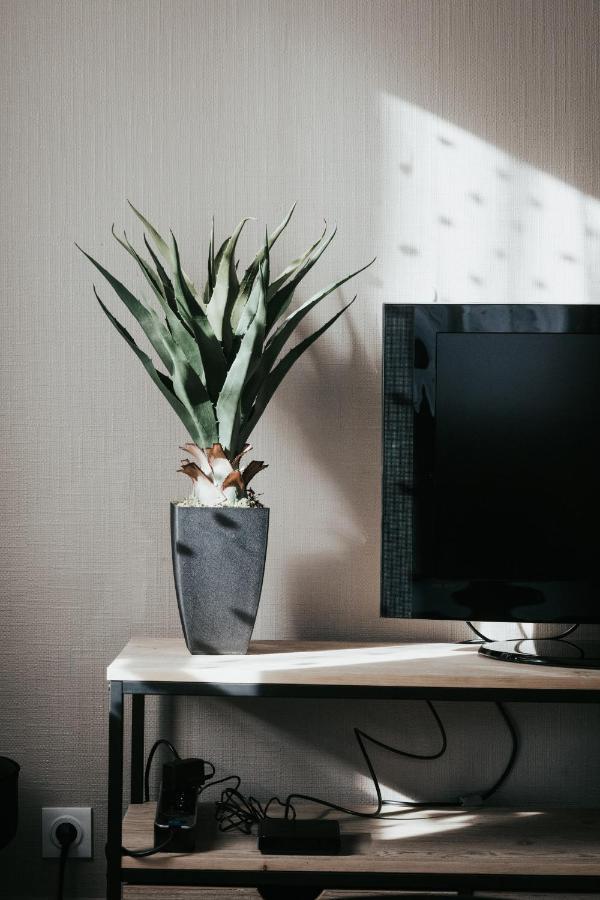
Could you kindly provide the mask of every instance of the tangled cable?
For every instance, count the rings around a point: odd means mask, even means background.
[[[403,758],[427,761],[439,759],[447,751],[448,743],[446,730],[439,714],[432,701],[426,700],[426,704],[432,715],[441,739],[440,747],[435,752],[424,754],[399,749],[375,738],[358,728],[354,727],[354,734],[374,788],[376,797],[376,805],[373,811],[356,810],[303,793],[289,793],[284,801],[274,795],[264,804],[251,795],[246,796],[240,791],[241,779],[239,775],[230,775],[223,778],[208,780],[199,790],[199,798],[210,788],[232,782],[222,792],[215,804],[215,816],[220,832],[238,830],[250,835],[253,826],[261,820],[270,816],[277,807],[283,818],[296,819],[296,809],[293,801],[302,800],[348,815],[363,818],[379,818],[384,805],[406,806],[413,808],[452,808],[458,805],[479,805],[492,796],[503,784],[514,767],[519,749],[519,741],[516,727],[502,702],[495,703],[511,737],[511,749],[507,763],[497,780],[485,791],[461,796],[454,801],[420,802],[389,800],[383,798],[378,778],[367,748],[366,742]],[[162,739],[154,744],[148,756],[145,773],[145,799],[149,800],[149,778],[152,761],[157,749],[162,745],[166,746],[175,757],[179,758],[178,752],[169,741]],[[164,849],[171,839],[170,835],[166,842],[159,846],[139,851],[122,851],[137,856],[147,856]],[[208,763],[212,769],[211,778],[215,771],[212,763]]]
[[[263,819],[268,817],[270,808],[276,804],[285,810],[287,805],[276,797],[271,798],[265,805],[252,796],[245,797],[239,790],[240,782],[239,776],[232,776],[237,782],[236,787],[230,787],[223,790],[220,799],[215,806],[215,815],[220,831],[225,832],[233,830],[239,830],[246,834],[250,834],[253,825]],[[292,818],[295,818],[295,811],[292,806]]]
[[[364,818],[379,818],[384,805],[408,806],[412,808],[451,808],[457,805],[476,805],[488,799],[496,792],[505,781],[515,764],[519,746],[516,728],[504,705],[499,702],[495,704],[501,715],[511,737],[511,750],[508,761],[500,776],[491,787],[481,793],[464,796],[453,802],[420,802],[383,800],[380,784],[366,746],[367,741],[382,749],[405,758],[431,761],[440,758],[447,750],[447,735],[442,721],[433,703],[427,699],[426,703],[434,719],[441,737],[441,747],[431,754],[414,753],[393,747],[369,735],[358,728],[354,728],[354,734],[367,767],[377,798],[375,810],[368,812],[348,808],[307,794],[291,793],[283,801],[275,795],[264,805],[251,795],[247,797],[239,791],[241,780],[238,775],[205,784],[204,790],[215,784],[233,780],[235,785],[224,789],[216,804],[215,817],[221,831],[239,830],[249,835],[253,826],[261,820],[269,816],[271,809],[279,806],[285,818],[297,818],[293,800],[304,800],[344,814]]]

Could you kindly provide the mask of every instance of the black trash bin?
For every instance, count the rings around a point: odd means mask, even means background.
[[[4,848],[14,837],[17,829],[18,815],[18,778],[20,767],[15,761],[7,757],[0,756],[0,849]]]

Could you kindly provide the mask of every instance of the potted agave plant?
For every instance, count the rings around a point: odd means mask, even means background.
[[[341,316],[352,300],[315,331],[290,349],[285,346],[300,322],[320,301],[367,266],[327,286],[289,314],[294,291],[336,235],[325,229],[319,239],[301,256],[271,279],[270,249],[289,222],[295,207],[265,241],[240,279],[235,249],[246,219],[215,249],[213,223],[208,252],[208,274],[205,288],[199,292],[182,267],[176,237],[165,240],[142,214],[131,207],[145,229],[144,242],[149,258],[139,254],[126,236],[112,235],[134,259],[152,293],[155,303],[142,302],[96,260],[83,251],[140,325],[163,368],[158,367],[93,290],[103,311],[142,363],[152,380],[174,409],[190,437],[182,447],[186,455],[179,470],[191,480],[191,496],[171,506],[172,553],[177,597],[185,641],[191,653],[246,653],[252,632],[261,592],[268,535],[269,511],[259,500],[249,483],[267,465],[262,461],[247,461],[250,450],[249,438],[279,384],[301,354]]]

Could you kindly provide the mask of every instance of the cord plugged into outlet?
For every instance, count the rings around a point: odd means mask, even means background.
[[[75,835],[69,843],[69,858],[88,859],[92,857],[92,808],[60,807],[42,809],[42,858],[57,858],[61,856],[61,852],[64,845],[64,830],[61,826],[68,824],[74,827]]]
[[[64,883],[66,863],[71,849],[76,844],[78,837],[81,841],[81,836],[76,825],[69,821],[64,820],[60,822],[52,832],[52,839],[59,843],[61,850],[60,854],[59,873],[56,896],[57,900],[63,900],[64,890]]]

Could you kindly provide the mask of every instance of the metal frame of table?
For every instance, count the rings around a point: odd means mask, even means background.
[[[121,846],[122,842],[123,760],[124,734],[124,697],[131,694],[131,803],[143,802],[145,696],[254,697],[353,700],[378,699],[454,701],[567,702],[600,703],[600,690],[574,689],[462,688],[346,685],[234,684],[122,681],[114,681],[110,683],[107,869],[107,900],[121,900],[122,883],[141,885],[254,887],[272,885],[289,885],[347,890],[439,890],[454,891],[495,890],[522,892],[569,892],[600,893],[600,877],[585,875],[563,876],[466,874],[414,873],[347,873],[304,870],[303,872],[174,870],[170,869],[122,869]]]

